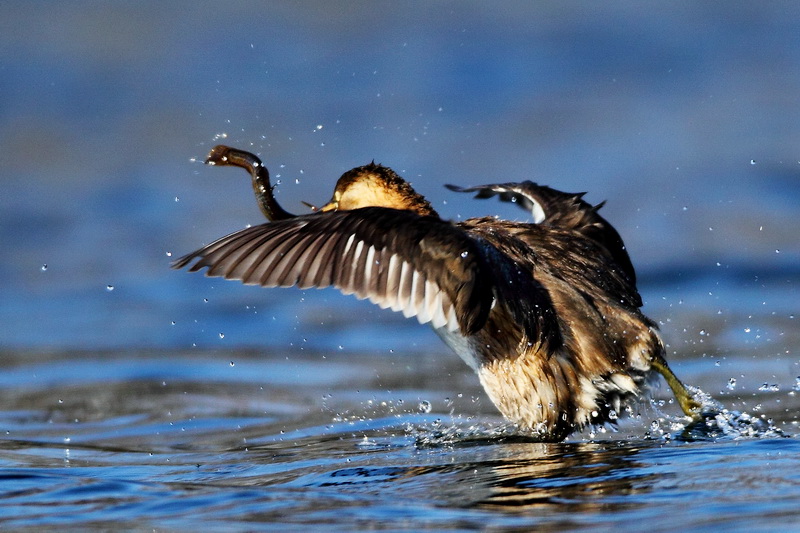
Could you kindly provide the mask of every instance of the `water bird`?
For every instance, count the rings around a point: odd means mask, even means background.
[[[589,205],[580,194],[567,193],[528,181],[463,187],[447,185],[452,191],[514,203],[530,213],[531,222],[509,221],[490,216],[454,222],[442,219],[427,200],[391,169],[373,162],[344,173],[338,180],[331,201],[307,215],[293,215],[282,208],[275,198],[268,170],[253,153],[221,145],[212,148],[206,164],[241,167],[249,172],[260,209],[269,222],[233,232],[173,262],[172,268],[207,269],[206,275],[266,287],[333,288],[432,325],[435,331],[477,374],[485,392],[505,418],[541,441],[560,441],[584,427],[614,423],[634,408],[660,374],[671,388],[684,414],[695,417],[701,406],[669,368],[656,323],[642,313],[634,268],[619,233],[598,212],[603,204]]]

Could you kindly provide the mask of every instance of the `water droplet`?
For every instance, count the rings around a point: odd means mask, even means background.
[[[462,258],[464,258],[468,257],[469,253],[468,251],[465,251],[460,254]]]
[[[172,256],[172,252],[171,251],[167,251],[166,254],[167,257],[171,257]]]
[[[795,384],[793,388],[794,391],[800,391],[800,377],[799,375],[796,379]]]
[[[219,334],[219,338],[222,339],[224,339],[225,335],[224,333],[220,332]]]
[[[735,389],[737,384],[737,380],[734,378],[730,378],[727,385],[727,389],[729,390],[733,390]]]
[[[432,406],[430,402],[426,400],[424,400],[419,402],[418,406],[418,410],[422,413],[430,413],[432,409]]]
[[[107,285],[106,288],[107,291],[109,292],[113,291],[115,287],[112,285]]]
[[[755,159],[751,159],[750,162],[751,165],[755,165],[757,163]]]
[[[43,264],[41,267],[41,271],[43,271],[43,272],[47,270],[48,269],[48,265],[47,264]]]
[[[235,366],[235,362],[234,361],[230,361],[230,367],[234,367]]]
[[[181,199],[177,196],[175,196],[174,199],[175,202],[179,202],[180,200]]]

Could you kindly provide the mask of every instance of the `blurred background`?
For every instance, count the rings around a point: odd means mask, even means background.
[[[639,273],[646,312],[660,322],[677,357],[705,356],[711,372],[720,355],[734,351],[796,367],[798,338],[796,319],[800,265],[797,216],[800,205],[800,6],[793,2],[673,2],[644,9],[631,3],[428,2],[194,2],[7,2],[0,23],[0,280],[0,346],[4,351],[258,347],[265,350],[325,349],[351,351],[446,350],[426,327],[332,291],[263,290],[168,269],[171,260],[225,234],[262,220],[244,171],[203,166],[208,149],[220,142],[258,153],[279,183],[278,198],[289,211],[304,212],[301,201],[326,202],[340,173],[373,160],[394,168],[430,199],[444,217],[456,219],[495,213],[525,219],[522,211],[446,191],[444,183],[467,185],[529,179],[567,191],[586,191],[589,202],[608,201],[602,212],[623,235]]]

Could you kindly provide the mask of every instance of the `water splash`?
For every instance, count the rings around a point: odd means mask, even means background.
[[[511,440],[538,441],[533,436],[524,434],[513,424],[506,422],[499,422],[495,425],[483,420],[479,423],[475,423],[472,417],[463,417],[455,414],[448,417],[424,421],[416,420],[407,422],[404,429],[407,435],[414,439],[415,446],[419,448],[431,448],[475,445],[490,442],[507,441]]]
[[[774,425],[772,419],[764,419],[747,413],[729,409],[709,394],[696,387],[687,386],[694,399],[701,404],[700,417],[692,420],[682,416],[680,420],[673,417],[662,415],[669,429],[677,433],[671,436],[679,440],[692,441],[703,440],[761,438],[773,438],[785,436],[782,430]],[[664,438],[669,438],[661,428],[656,428],[662,432]],[[651,434],[656,433],[651,426]]]

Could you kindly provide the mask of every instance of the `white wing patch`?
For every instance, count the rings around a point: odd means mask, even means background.
[[[538,224],[542,223],[546,218],[546,214],[542,205],[537,199],[515,184],[497,185],[491,187],[492,190],[501,196],[504,200],[516,203],[521,203],[523,207],[530,209],[533,223]]]
[[[422,324],[430,322],[434,328],[445,328],[451,331],[457,331],[459,326],[453,305],[449,298],[434,281],[426,279],[423,273],[414,269],[411,264],[401,258],[396,254],[392,254],[386,262],[377,258],[389,252],[376,250],[370,245],[364,255],[364,277],[359,283],[363,289],[363,295],[356,293],[359,298],[366,298],[380,307],[402,312],[406,318],[415,317]]]
[[[531,212],[533,220],[533,223],[538,224],[542,223],[546,218],[546,214],[541,204],[533,198],[528,198],[531,202]]]
[[[484,185],[469,187],[463,187],[452,185],[445,185],[451,190],[458,192],[476,192],[476,198],[489,198],[497,194],[502,201],[514,203],[518,205],[522,208],[530,211],[533,223],[540,224],[546,220],[547,215],[541,203],[536,199],[535,194],[532,193],[531,188],[538,188],[539,186],[531,182],[528,181],[519,183],[511,183]]]

